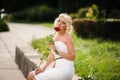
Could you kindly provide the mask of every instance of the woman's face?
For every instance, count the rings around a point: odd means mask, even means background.
[[[59,17],[57,23],[57,25],[60,29],[60,31],[65,31],[67,26],[66,21],[64,17]]]

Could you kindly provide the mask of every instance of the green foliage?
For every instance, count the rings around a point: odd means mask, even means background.
[[[53,35],[50,35],[46,37],[41,39],[33,40],[31,45],[35,48],[34,49],[38,51],[38,53],[43,54],[45,59],[46,58],[47,58],[48,55],[50,51],[49,46],[49,45],[54,44],[53,37]],[[56,51],[55,51],[56,53],[58,52]],[[44,46],[43,47],[43,45],[44,45]]]
[[[120,19],[120,10],[118,9],[114,9],[116,10],[112,10],[109,14],[108,17],[111,18],[113,18]]]
[[[75,18],[79,18],[77,19],[82,18],[86,18],[87,8],[81,8],[75,13],[71,13],[70,16],[74,19]]]
[[[84,79],[88,77],[88,76],[94,79],[91,80],[118,80],[120,77],[120,71],[119,73],[120,67],[120,59],[119,61],[120,55],[120,43],[118,42],[105,41],[97,39],[85,39],[79,38],[75,36],[73,36],[75,46],[76,56],[74,63],[75,63],[75,68],[76,74],[84,78]]]
[[[48,55],[50,50],[48,46],[49,46],[47,42],[47,38],[42,38],[44,39],[33,40],[31,45],[35,48],[34,49],[38,51],[38,53],[39,53],[43,54],[46,59]]]
[[[77,15],[79,15],[76,17],[81,18],[86,18],[87,8],[80,8],[78,11]]]
[[[40,24],[45,26],[51,28],[53,27],[53,23],[49,23],[43,22],[44,23],[40,23]]]
[[[72,13],[70,12],[75,12],[79,6],[79,5],[78,2],[79,4],[78,0],[74,0],[74,3],[73,0],[58,0],[58,7],[59,13],[63,12]],[[73,6],[74,6],[74,7],[73,8]]]
[[[75,14],[71,13],[71,17],[76,18],[82,18],[93,19],[94,20],[99,18],[99,10],[97,5],[96,4],[92,4],[92,6],[88,7],[80,8],[77,13],[73,13]]]
[[[88,8],[88,10],[86,14],[86,17],[89,19],[98,19],[99,17],[99,10],[97,6],[98,5],[92,4],[92,6]]]
[[[53,21],[55,18],[57,14],[57,10],[56,9],[45,5],[40,5],[42,6],[37,6],[26,9],[22,11],[20,11],[16,13],[13,14],[14,19],[20,20],[33,21],[45,22],[49,21]]]
[[[10,14],[5,14],[5,17],[4,15],[3,20],[8,21],[12,21],[13,16]]]
[[[116,40],[120,40],[120,30],[119,32],[120,29],[119,24],[120,26],[120,22],[118,21],[111,21],[105,20],[107,21],[101,20],[94,20],[80,19],[74,19],[73,22],[74,30],[77,35],[83,37],[87,38],[88,37],[98,37],[106,39]]]
[[[53,35],[49,35],[51,36],[47,36],[47,41],[48,45],[54,44]]]
[[[4,20],[0,19],[0,32],[7,31],[9,31],[9,27],[8,26]]]
[[[74,62],[75,66],[75,71],[77,75],[82,77],[83,78],[85,79],[83,80],[119,80],[120,78],[120,71],[119,73],[120,69],[120,43],[118,42],[106,41],[98,39],[83,39],[79,37],[78,37],[74,34],[72,34],[73,39],[75,47],[76,57]],[[32,44],[35,49],[38,49],[38,52],[43,54],[45,54],[43,55],[47,57],[49,52],[49,50],[46,43],[47,42],[47,38],[42,38],[44,39],[34,40]]]
[[[100,11],[99,14],[99,19],[104,19],[102,20],[106,19],[106,10],[104,9]]]

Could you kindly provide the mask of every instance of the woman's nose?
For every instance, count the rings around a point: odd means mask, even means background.
[[[61,25],[61,23],[59,23],[58,26],[59,28]]]
[[[58,25],[62,24],[60,23],[59,21]]]

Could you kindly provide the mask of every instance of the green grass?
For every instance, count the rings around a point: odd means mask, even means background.
[[[53,27],[53,23],[47,23],[43,22],[45,23],[40,23],[40,24],[45,26],[48,27],[52,28]]]
[[[28,21],[23,21],[25,20],[20,21],[16,20],[17,21],[13,21],[19,23],[31,24],[36,25],[34,24],[41,25],[51,28],[53,27],[53,23],[51,22],[40,22]]]
[[[79,37],[75,36],[77,35],[72,35],[74,41],[76,56],[74,63],[75,65],[75,73],[79,76],[84,77],[82,78],[87,79],[89,75],[90,76],[92,76],[88,79],[91,80],[119,80],[120,78],[120,42],[116,42],[108,41],[97,39],[83,39]],[[44,39],[33,40],[32,46],[36,49],[38,49],[38,51],[41,55],[41,53],[44,54],[45,57],[47,57],[49,53],[49,50],[47,44],[46,45],[47,40],[46,38],[42,38]]]
[[[43,54],[46,59],[48,55],[50,50],[49,49],[47,43],[47,38],[43,38],[41,39],[33,40],[32,45],[34,48],[34,49],[38,51],[38,53]],[[43,45],[44,45],[44,46],[43,47]]]
[[[82,77],[87,78],[85,77],[91,76],[96,80],[119,80],[120,78],[120,43],[118,42],[106,41],[98,39],[86,39],[78,38],[75,36],[74,35],[75,48],[76,54],[76,58],[74,64],[75,62],[75,68],[76,74],[77,74]]]
[[[116,42],[103,40],[99,39],[85,39],[78,37],[74,34],[72,34],[73,39],[75,47],[76,57],[74,63],[75,69],[75,73],[79,76],[80,76],[86,80],[119,80],[120,78],[120,42]],[[41,39],[33,40],[32,45],[34,48],[34,49],[38,50],[38,52],[39,54],[43,54],[45,59],[46,59],[48,55],[50,50],[49,49],[47,43],[47,38],[43,38]],[[53,24],[51,23],[42,23],[36,22],[38,23],[30,22],[27,23],[32,24],[38,24],[43,25],[47,27],[53,27]]]

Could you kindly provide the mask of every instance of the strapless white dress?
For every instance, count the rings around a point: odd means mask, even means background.
[[[64,58],[62,58],[55,61],[55,63],[56,63],[54,68],[49,68],[47,69],[43,72],[36,75],[35,76],[36,80],[72,80],[72,78],[74,74],[74,66],[73,61],[68,60]],[[55,41],[55,45],[57,50],[60,51],[64,52],[66,55],[68,51],[67,48],[66,44],[65,44],[61,41]],[[57,58],[62,57],[60,56],[54,52],[55,58]]]

